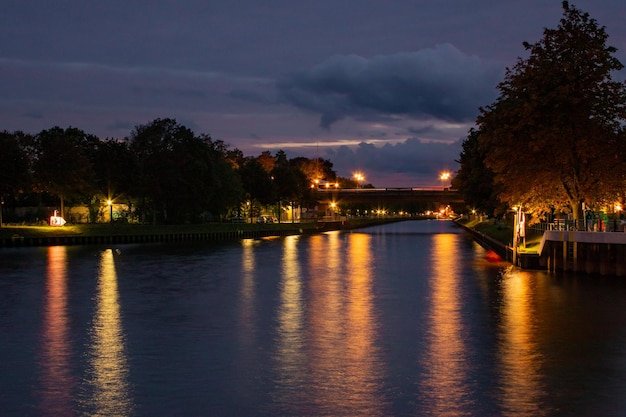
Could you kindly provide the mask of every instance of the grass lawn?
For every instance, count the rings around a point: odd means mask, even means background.
[[[312,231],[320,227],[320,223],[314,222],[293,223],[286,222],[282,223],[263,224],[251,223],[215,223],[172,225],[109,224],[105,223],[94,224],[65,225],[60,227],[44,226],[3,225],[0,229],[0,239],[6,239],[15,236],[30,238],[64,236],[113,236],[136,235],[162,235],[180,233],[200,233],[242,231],[290,230],[299,229],[306,231]],[[378,219],[358,218],[360,219],[349,219],[347,227],[352,228],[365,227],[370,225],[397,220],[392,218]]]
[[[465,226],[472,228],[506,245],[511,245],[513,240],[513,229],[511,225],[500,223],[490,220],[481,222],[476,220],[465,223]],[[542,233],[531,229],[527,229],[526,244],[524,247],[521,243],[518,249],[520,252],[537,252],[542,238]]]
[[[111,224],[92,224],[66,225],[61,227],[45,226],[24,226],[4,225],[0,230],[0,238],[9,238],[16,235],[27,237],[70,236],[110,236],[133,235],[155,235],[181,233],[221,232],[243,230],[247,231],[292,229],[295,227],[304,229],[314,227],[314,223],[291,224],[293,223],[267,224],[225,223],[208,223],[206,224],[166,225]]]

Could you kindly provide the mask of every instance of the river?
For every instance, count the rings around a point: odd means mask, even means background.
[[[101,246],[57,246],[33,248],[0,248],[0,416],[599,416],[626,415],[626,282],[622,279],[595,276],[553,275],[543,271],[523,271],[501,262],[487,261],[486,250],[475,243],[464,231],[448,221],[407,221],[357,230],[226,243],[188,242]]]

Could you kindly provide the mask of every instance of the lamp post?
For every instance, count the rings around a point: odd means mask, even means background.
[[[513,207],[514,213],[514,220],[513,243],[513,265],[517,266],[517,260],[518,242],[519,234],[518,236],[519,226],[519,211],[518,213],[519,208],[517,207]]]
[[[360,188],[360,183],[364,182],[365,178],[363,174],[360,172],[355,172],[353,175],[353,177],[357,183],[357,188]]]
[[[440,175],[440,177],[439,177],[442,182],[442,185],[444,189],[446,188],[446,184],[449,179],[450,179],[451,175],[452,174],[448,171],[443,171]]]
[[[111,199],[108,199],[107,201],[107,205],[109,205],[110,211],[110,223],[112,223],[113,217],[112,218],[113,212],[113,211],[112,205],[113,203]]]
[[[525,249],[526,243],[525,220],[525,215],[520,205],[512,208],[514,212],[514,223],[513,246],[513,264],[517,266],[519,242],[520,238],[524,239],[523,240],[523,246]]]

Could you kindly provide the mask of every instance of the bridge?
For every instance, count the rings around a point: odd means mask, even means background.
[[[331,188],[320,188],[315,191],[316,196],[319,202],[323,204],[365,204],[381,206],[400,205],[405,205],[418,203],[422,205],[431,205],[435,204],[452,205],[458,206],[464,203],[462,195],[457,190],[446,188],[432,187],[428,188],[355,188],[351,189]]]

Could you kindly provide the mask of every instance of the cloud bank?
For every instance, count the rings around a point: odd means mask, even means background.
[[[347,117],[357,118],[368,118],[376,115],[390,117],[431,118],[462,122],[475,118],[480,106],[490,102],[497,96],[495,87],[502,78],[504,70],[500,64],[483,61],[477,57],[466,55],[450,44],[445,44],[413,52],[376,56],[370,59],[354,55],[341,55],[332,57],[310,69],[293,73],[278,80],[277,86],[280,96],[285,102],[306,110],[320,114],[320,126],[330,128],[332,124]]]
[[[332,161],[340,176],[351,177],[354,171],[364,171],[368,182],[372,183],[377,187],[414,187],[437,184],[439,173],[445,170],[456,171],[458,167],[455,161],[459,157],[459,153],[461,140],[450,143],[427,143],[416,138],[410,138],[405,141],[394,144],[387,144],[381,147],[363,142],[354,148],[344,146],[326,149],[326,156]]]

